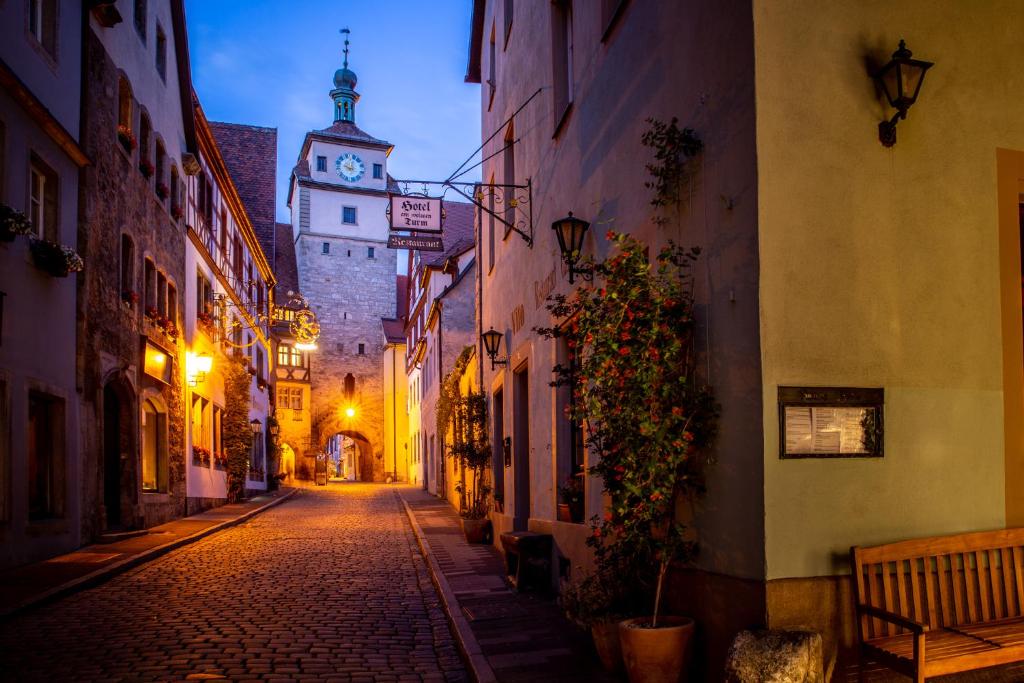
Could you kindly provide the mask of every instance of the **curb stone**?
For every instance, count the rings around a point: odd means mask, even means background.
[[[441,598],[443,608],[455,637],[460,651],[476,683],[497,683],[498,680],[460,608],[456,597],[432,552],[429,544],[408,502],[396,491],[395,495],[401,500],[429,569],[432,580]]]

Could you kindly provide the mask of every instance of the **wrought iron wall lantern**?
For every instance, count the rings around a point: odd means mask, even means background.
[[[250,427],[252,434],[256,435],[260,433],[262,429],[262,423],[257,419],[253,419],[250,423]]]
[[[232,341],[230,332],[243,327],[253,329],[278,322],[288,321],[289,332],[295,340],[295,348],[302,351],[316,351],[320,328],[315,312],[310,309],[308,302],[301,294],[288,291],[289,301],[281,307],[269,301],[268,312],[264,313],[251,306],[238,305],[228,294],[216,293],[212,296],[217,309],[216,314],[219,322],[214,331],[224,330],[225,334],[217,334],[215,339],[232,348],[239,349],[247,348],[256,343],[255,337],[248,343],[237,344]],[[246,314],[240,319],[236,318],[229,324],[227,312],[228,307],[233,307]]]
[[[912,59],[912,53],[906,46],[905,41],[901,39],[897,50],[893,53],[890,61],[876,72],[872,76],[882,89],[890,105],[897,110],[892,118],[879,124],[879,140],[885,147],[892,147],[896,142],[896,126],[898,121],[906,119],[909,108],[917,101],[926,72],[934,63]]]
[[[480,335],[486,352],[491,362],[491,369],[494,370],[497,365],[506,366],[508,363],[507,358],[497,358],[500,348],[503,335],[492,328]]]
[[[590,223],[573,216],[571,210],[567,217],[554,221],[551,226],[557,237],[562,260],[568,266],[569,284],[574,283],[574,275],[579,275],[589,282],[593,279],[593,269],[589,267],[578,267],[584,239]]]

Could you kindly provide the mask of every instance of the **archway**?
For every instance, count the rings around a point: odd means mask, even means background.
[[[103,503],[103,528],[109,531],[133,526],[132,510],[135,499],[135,462],[136,442],[135,395],[129,383],[121,377],[115,377],[106,383],[103,390],[103,457],[102,461]]]
[[[327,440],[325,449],[327,453],[328,467],[328,475],[332,478],[353,481],[373,482],[378,480],[375,474],[374,460],[373,450],[370,442],[361,432],[343,430],[336,433]]]

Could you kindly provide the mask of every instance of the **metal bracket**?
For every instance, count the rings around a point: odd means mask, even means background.
[[[448,189],[453,190],[510,230],[521,236],[528,246],[532,248],[534,234],[532,208],[532,180],[528,178],[525,185],[494,183],[479,183],[448,180],[444,181],[395,180],[401,187],[403,195],[444,196]],[[506,208],[504,217],[484,203],[489,199],[493,200],[493,205],[504,205]],[[422,185],[422,192],[409,192],[409,185]],[[431,185],[439,188],[439,192],[430,192]]]

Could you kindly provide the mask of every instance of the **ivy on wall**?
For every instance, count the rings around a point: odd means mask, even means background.
[[[234,359],[226,363],[225,378],[225,399],[226,411],[223,418],[223,447],[227,457],[227,469],[228,501],[235,502],[242,499],[245,494],[245,484],[248,471],[253,437],[248,417],[250,406],[250,392],[251,378],[244,362]]]

